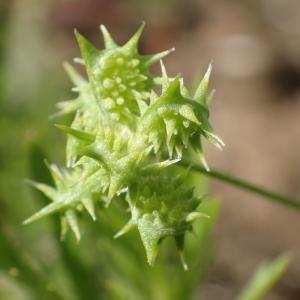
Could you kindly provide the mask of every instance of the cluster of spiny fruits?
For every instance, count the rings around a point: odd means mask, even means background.
[[[204,216],[197,210],[202,200],[193,194],[193,189],[187,186],[184,175],[175,176],[173,168],[190,149],[197,152],[205,168],[208,168],[202,152],[201,139],[207,139],[219,147],[223,148],[223,143],[212,131],[209,121],[208,103],[210,99],[208,84],[211,68],[205,74],[193,96],[189,95],[181,77],[169,78],[161,59],[170,53],[173,49],[152,55],[141,55],[138,50],[138,44],[144,25],[122,46],[118,46],[104,26],[101,26],[105,46],[105,50],[98,50],[77,31],[76,34],[82,57],[76,61],[85,66],[88,79],[83,78],[71,65],[65,64],[66,70],[75,86],[73,90],[79,94],[75,100],[58,103],[59,114],[75,114],[71,126],[58,125],[67,135],[66,159],[68,167],[61,169],[52,164],[48,166],[56,186],[54,187],[41,183],[31,182],[34,186],[45,194],[52,202],[24,222],[29,223],[58,212],[61,216],[61,234],[63,240],[69,228],[73,231],[77,240],[81,240],[77,213],[83,206],[95,221],[95,207],[98,202],[101,208],[106,207],[113,201],[126,201],[131,214],[130,220],[114,237],[119,237],[133,228],[137,228],[146,251],[148,262],[153,264],[158,251],[160,241],[167,236],[173,236],[182,254],[185,233],[192,228],[192,221]],[[160,62],[162,74],[158,77],[151,74],[149,69],[155,62]]]

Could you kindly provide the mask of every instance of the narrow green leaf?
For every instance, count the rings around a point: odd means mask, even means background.
[[[260,266],[253,276],[248,284],[243,291],[240,296],[237,297],[237,300],[261,300],[272,287],[281,277],[286,270],[291,260],[291,257],[287,255],[282,255],[270,263],[265,263]]]

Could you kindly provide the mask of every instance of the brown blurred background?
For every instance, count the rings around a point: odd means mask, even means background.
[[[147,24],[141,47],[145,54],[176,47],[176,52],[164,60],[170,74],[181,73],[189,86],[204,73],[209,63],[213,61],[213,72],[211,86],[218,91],[211,106],[212,123],[216,132],[227,143],[223,153],[210,147],[207,152],[210,165],[257,184],[294,197],[299,196],[300,172],[300,16],[300,2],[296,0],[219,1],[175,0],[128,1],[96,0],[0,0],[0,19],[9,16],[15,20],[9,29],[9,39],[6,46],[9,50],[3,65],[8,59],[11,63],[6,74],[10,80],[6,92],[13,105],[25,105],[22,101],[40,85],[41,77],[49,76],[50,81],[56,76],[67,83],[61,67],[62,60],[71,61],[73,57],[80,55],[73,34],[74,27],[91,39],[97,46],[102,47],[98,24],[105,24],[118,42],[122,43],[132,34],[144,19]],[[231,299],[245,283],[260,261],[274,257],[281,252],[290,251],[294,256],[294,260],[287,274],[267,298],[273,300],[300,299],[300,215],[294,211],[266,201],[258,197],[217,182],[211,182],[212,193],[222,200],[221,216],[214,234],[217,246],[217,251],[214,265],[202,289],[203,299]],[[45,109],[45,116],[54,112],[54,104],[68,93],[61,87]],[[38,133],[29,131],[29,137]],[[24,91],[16,97],[19,90]]]

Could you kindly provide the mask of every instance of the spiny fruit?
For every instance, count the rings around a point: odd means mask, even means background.
[[[63,240],[70,228],[78,241],[81,237],[77,218],[77,211],[85,208],[92,218],[96,219],[95,204],[99,203],[102,210],[112,201],[126,201],[131,213],[130,221],[114,236],[119,237],[135,227],[139,231],[146,253],[149,264],[153,264],[158,252],[160,242],[167,236],[174,236],[183,261],[184,234],[192,228],[192,222],[196,219],[205,216],[197,210],[202,200],[194,195],[193,189],[187,186],[185,175],[174,176],[174,167],[186,153],[186,148],[196,151],[205,167],[208,168],[202,150],[202,139],[208,139],[221,149],[225,144],[213,133],[209,120],[208,104],[210,97],[208,87],[211,65],[192,97],[184,86],[183,79],[178,76],[174,78],[169,78],[161,59],[174,50],[172,49],[153,55],[141,55],[138,50],[138,43],[145,24],[143,24],[125,45],[118,46],[104,26],[100,26],[104,39],[105,49],[100,51],[75,30],[75,32],[83,59],[77,60],[86,67],[88,79],[83,78],[70,64],[65,64],[65,68],[74,85],[73,91],[78,92],[78,97],[74,100],[58,103],[59,115],[74,113],[74,118],[70,126],[56,125],[68,135],[66,151],[67,168],[60,169],[54,165],[47,164],[57,187],[53,187],[42,183],[30,182],[38,189],[46,195],[52,202],[24,222],[30,223],[53,213],[59,213],[61,217],[61,236]],[[162,76],[155,76],[150,73],[149,67],[159,60],[161,64]],[[160,85],[161,93],[156,91]]]

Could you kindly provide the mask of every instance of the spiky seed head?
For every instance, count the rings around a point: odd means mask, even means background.
[[[136,32],[122,47],[116,43],[104,25],[100,26],[104,41],[105,49],[97,50],[85,37],[75,31],[82,57],[75,60],[86,68],[88,79],[86,79],[70,65],[65,62],[64,67],[74,86],[73,91],[78,94],[75,100],[61,102],[58,106],[59,111],[56,116],[75,112],[74,119],[70,125],[57,125],[67,136],[67,168],[60,169],[54,165],[47,163],[48,168],[56,187],[41,183],[29,182],[36,188],[46,195],[52,201],[45,207],[24,222],[27,224],[55,213],[59,213],[61,220],[61,239],[64,240],[68,230],[72,231],[77,241],[81,239],[78,214],[85,211],[96,221],[96,204],[104,209],[113,201],[126,199],[131,216],[127,224],[116,234],[115,238],[122,236],[134,228],[138,230],[150,265],[154,264],[162,240],[168,236],[175,238],[183,268],[187,269],[184,253],[184,243],[185,233],[191,229],[193,221],[207,216],[197,211],[202,199],[194,195],[193,188],[187,186],[188,168],[179,176],[175,176],[178,170],[174,167],[185,154],[185,150],[190,148],[198,152],[199,159],[208,170],[208,167],[203,153],[202,140],[207,139],[222,149],[225,144],[213,132],[209,120],[208,102],[210,97],[208,86],[211,69],[210,65],[192,98],[181,76],[169,77],[161,59],[175,50],[172,49],[151,55],[141,55],[138,46],[145,23]],[[161,77],[151,75],[150,66],[159,61],[161,66]],[[161,87],[161,92],[157,93],[155,87]],[[170,159],[164,159],[167,152]]]

